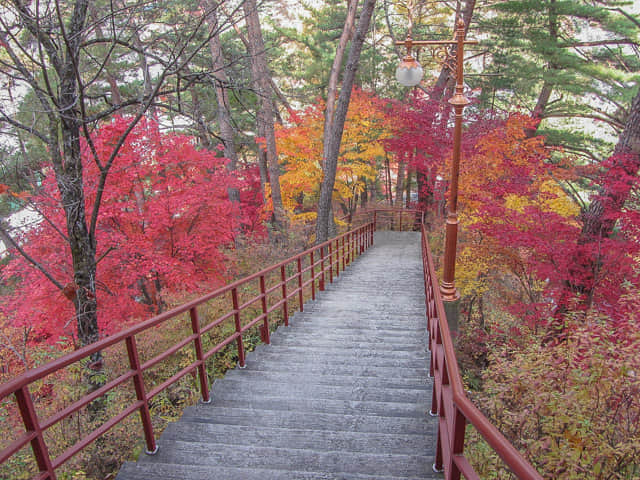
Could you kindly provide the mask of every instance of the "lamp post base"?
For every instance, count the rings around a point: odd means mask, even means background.
[[[443,302],[450,302],[458,300],[461,297],[455,286],[454,282],[448,282],[442,281],[440,284],[440,291]]]
[[[444,308],[446,317],[450,332],[454,333],[458,332],[459,317],[460,297],[458,296],[455,300],[451,301],[443,301]]]

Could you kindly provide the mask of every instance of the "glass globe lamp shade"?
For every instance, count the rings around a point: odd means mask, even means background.
[[[407,54],[396,69],[396,78],[399,83],[404,86],[411,87],[419,84],[423,75],[423,70],[419,63],[414,58]]]

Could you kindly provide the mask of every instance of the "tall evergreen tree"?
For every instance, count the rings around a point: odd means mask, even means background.
[[[514,105],[527,109],[541,121],[537,130],[529,133],[546,135],[548,144],[561,146],[569,151],[588,156],[596,160],[607,156],[616,137],[624,126],[624,106],[630,103],[630,86],[639,69],[638,46],[639,31],[637,21],[625,8],[627,4],[620,2],[593,2],[582,0],[508,0],[494,3],[483,12],[479,24],[480,32],[489,34],[489,38],[483,43],[491,54],[487,72],[496,76],[481,77],[485,101],[499,108],[510,108]],[[602,141],[608,135],[611,143]]]

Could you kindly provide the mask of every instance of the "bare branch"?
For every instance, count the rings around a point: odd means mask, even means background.
[[[27,253],[22,248],[13,238],[8,232],[5,227],[3,221],[0,221],[0,236],[4,242],[17,250],[20,254],[23,257],[37,269],[52,283],[59,289],[61,290],[65,287],[53,277],[52,274],[47,271],[45,267],[34,259]]]

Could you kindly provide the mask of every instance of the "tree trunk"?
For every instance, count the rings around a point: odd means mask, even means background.
[[[223,143],[225,156],[229,161],[227,167],[229,171],[235,171],[237,168],[237,156],[234,139],[235,130],[231,122],[231,116],[227,91],[228,80],[225,69],[225,65],[223,53],[219,35],[219,29],[218,20],[215,8],[211,1],[206,1],[205,5],[206,17],[210,36],[209,43],[209,49],[211,54],[215,80],[215,90],[218,106],[217,116],[220,133],[220,137]],[[230,187],[228,190],[229,200],[235,203],[239,203],[239,189]]]
[[[323,153],[326,154],[330,138],[327,132],[331,132],[334,117],[339,75],[348,42],[352,35],[357,10],[358,0],[349,0],[347,14],[343,30],[338,45],[330,73],[329,79],[324,120],[324,124]],[[323,158],[323,169],[325,164],[325,158]]]
[[[286,224],[286,217],[283,205],[279,182],[280,172],[277,155],[274,126],[274,110],[271,95],[270,76],[267,65],[265,48],[261,30],[257,7],[256,0],[245,0],[243,5],[247,27],[254,88],[258,97],[259,107],[257,115],[257,130],[259,136],[264,138],[266,142],[266,158],[274,212],[274,226],[278,229],[284,228]]]
[[[404,161],[398,160],[398,170],[396,182],[396,202],[399,207],[402,207],[403,194],[404,188],[404,184],[405,168],[406,164]]]
[[[533,118],[538,120],[535,127],[525,129],[526,137],[530,138],[534,137],[537,133],[539,121],[543,119],[552,94],[554,89],[554,84],[550,81],[545,79],[537,100],[536,105],[532,114]],[[549,7],[549,12],[548,25],[550,37],[554,44],[558,42],[558,22],[556,8],[556,0],[550,0]],[[550,61],[547,67],[547,72],[554,72],[558,70],[560,66]]]
[[[320,243],[328,240],[330,218],[329,216],[337,167],[337,163],[344,125],[356,72],[358,67],[360,55],[375,5],[375,0],[365,0],[355,34],[351,46],[343,78],[343,83],[336,107],[335,116],[330,132],[325,132],[325,136],[329,135],[327,146],[323,156],[325,160],[325,170],[320,192],[316,232],[316,241]]]
[[[89,0],[80,0],[75,4],[73,16],[70,22],[70,31],[66,48],[65,61],[57,68],[60,81],[59,107],[58,117],[61,121],[52,125],[52,131],[58,128],[62,137],[62,155],[53,155],[57,184],[66,216],[66,223],[74,273],[73,283],[68,296],[74,303],[79,341],[83,346],[97,341],[99,337],[97,318],[95,238],[91,237],[87,226],[80,141],[81,122],[79,118],[77,72],[75,67],[78,63],[79,44],[84,36],[80,33],[84,30]],[[94,361],[98,361],[101,357],[97,355]]]
[[[361,203],[361,208],[364,209],[366,208],[368,200],[368,194],[369,196],[368,189],[368,183],[366,178],[363,178],[363,191],[362,191],[360,199]]]
[[[583,225],[578,241],[578,245],[599,244],[605,238],[611,236],[614,230],[616,219],[612,212],[618,212],[623,209],[632,189],[622,189],[607,182],[603,182],[598,195],[581,214]],[[625,125],[613,154],[614,167],[623,169],[628,176],[637,178],[640,167],[640,90],[632,103]],[[575,278],[585,278],[585,273],[595,278],[600,268],[601,261],[599,256],[587,257],[577,251],[573,256],[571,264]],[[566,285],[567,289],[583,296],[583,304],[590,305],[593,298],[595,285],[589,280],[571,282],[567,280]],[[561,298],[554,317],[558,320],[557,330],[561,332],[563,328],[562,317],[569,309],[568,298]],[[614,183],[618,180],[612,179]]]
[[[613,189],[608,185],[603,185],[599,198],[593,200],[587,209],[582,215],[583,225],[580,238],[580,243],[585,243],[597,237],[603,238],[610,235],[614,226],[614,220],[604,217],[604,203],[616,210],[622,209],[628,197],[628,193],[623,195]],[[628,175],[637,176],[640,165],[640,90],[633,101],[630,110],[624,129],[614,150],[614,155],[618,156],[616,160],[617,166],[621,166]]]
[[[390,163],[389,158],[387,153],[385,153],[385,187],[387,200],[390,206],[394,205],[393,204],[392,186],[391,177]]]
[[[409,208],[411,200],[411,189],[412,175],[412,171],[408,166],[406,170],[405,191],[405,208]]]

